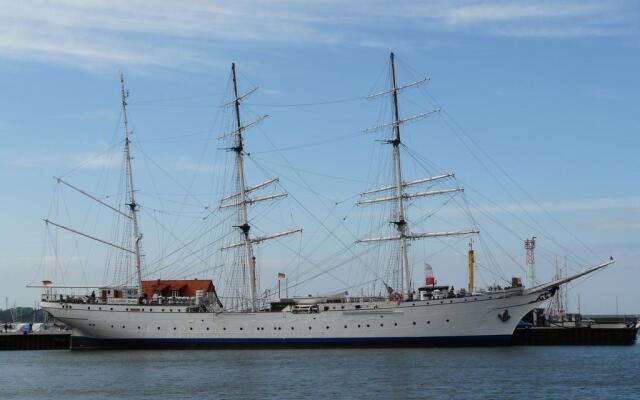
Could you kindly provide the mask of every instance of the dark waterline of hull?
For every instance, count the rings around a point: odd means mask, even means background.
[[[72,349],[199,349],[203,348],[216,349],[272,348],[383,348],[406,347],[445,347],[507,346],[511,344],[511,335],[492,335],[491,336],[429,337],[343,338],[321,338],[267,339],[263,338],[231,339],[182,338],[166,339],[100,339],[85,337],[72,337]]]

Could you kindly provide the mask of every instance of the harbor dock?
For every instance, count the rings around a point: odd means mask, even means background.
[[[530,346],[541,345],[545,346],[552,345],[559,345],[563,346],[572,345],[584,346],[597,345],[632,345],[636,342],[637,330],[636,326],[622,327],[542,327],[520,328],[516,329],[512,337],[512,345],[523,345]]]
[[[601,315],[583,316],[579,314],[569,314],[566,319],[560,321],[548,320],[540,308],[526,316],[512,336],[512,345],[576,345],[580,346],[601,345],[632,345],[636,343],[637,332],[640,325],[637,315]]]
[[[71,331],[66,331],[56,330],[54,331],[49,331],[25,333],[18,332],[0,333],[0,350],[61,350],[70,348]]]

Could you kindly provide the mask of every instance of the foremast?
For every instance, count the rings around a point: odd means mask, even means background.
[[[366,129],[365,132],[371,132],[390,127],[392,128],[392,138],[384,142],[392,145],[394,185],[367,191],[360,194],[362,196],[388,191],[394,191],[394,195],[370,199],[362,199],[356,204],[363,205],[391,201],[395,202],[395,219],[391,221],[397,231],[397,235],[369,238],[356,241],[356,243],[394,241],[398,243],[399,257],[398,261],[402,287],[398,291],[406,299],[412,298],[413,293],[408,251],[408,241],[413,240],[434,237],[454,236],[478,233],[478,230],[471,230],[444,232],[418,233],[411,233],[408,228],[405,200],[415,198],[439,195],[458,192],[462,192],[464,188],[457,188],[407,193],[405,188],[452,177],[452,173],[405,182],[403,178],[400,146],[402,145],[401,136],[401,125],[407,122],[428,117],[440,110],[419,113],[404,119],[400,118],[398,95],[401,90],[422,84],[428,80],[426,78],[399,87],[396,79],[395,54],[391,52],[389,61],[391,86],[389,90],[371,95],[369,98],[376,98],[390,93],[392,101],[392,122]]]
[[[248,194],[277,182],[277,177],[251,187],[247,186],[244,168],[244,144],[243,131],[256,124],[268,116],[264,115],[250,123],[243,125],[240,110],[241,101],[258,89],[255,88],[244,94],[239,93],[237,80],[236,63],[231,64],[231,74],[234,99],[228,104],[233,105],[235,130],[228,134],[221,136],[220,139],[233,135],[233,146],[229,149],[235,153],[237,192],[222,198],[220,202],[220,208],[237,207],[239,211],[239,225],[234,226],[241,231],[242,238],[241,242],[223,246],[223,250],[240,247],[244,247],[245,258],[244,267],[249,276],[249,286],[250,300],[249,309],[253,312],[258,311],[258,301],[259,285],[257,277],[256,260],[253,249],[253,244],[280,237],[301,231],[301,229],[295,229],[260,237],[252,237],[251,232],[251,227],[248,214],[248,206],[257,202],[286,197],[288,193],[278,193],[271,195],[249,198]]]
[[[141,265],[141,258],[140,242],[142,238],[139,227],[137,218],[138,206],[135,199],[135,194],[131,158],[130,143],[128,121],[127,104],[128,92],[125,87],[123,74],[120,74],[121,92],[121,104],[123,116],[124,144],[125,162],[125,166],[127,178],[127,185],[129,214],[132,226],[132,234],[133,252],[135,264],[138,288],[138,297],[143,295]]]

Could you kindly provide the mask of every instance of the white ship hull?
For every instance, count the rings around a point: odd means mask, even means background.
[[[514,329],[523,316],[550,297],[552,291],[526,293],[520,288],[483,295],[449,299],[397,303],[390,301],[354,303],[321,303],[317,313],[267,312],[187,312],[185,307],[164,305],[142,306],[53,302],[42,301],[42,308],[58,320],[73,327],[73,348],[119,348],[126,347],[143,348],[200,347],[264,347],[371,346],[478,345],[509,345]]]

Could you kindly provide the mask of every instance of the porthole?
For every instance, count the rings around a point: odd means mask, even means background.
[[[160,327],[157,327],[157,330],[160,330]]]
[[[277,327],[274,327],[274,330],[277,330]]]
[[[430,324],[430,321],[428,319],[427,324]],[[414,324],[415,324],[415,323],[414,322]]]
[[[211,329],[208,327],[205,329],[208,331]]]
[[[450,303],[453,303],[453,300],[450,300]]]
[[[86,308],[88,309],[89,310],[90,310],[90,306]]]
[[[260,329],[260,327],[257,327],[258,332]]]
[[[465,297],[464,301],[467,302],[468,301]]]
[[[113,308],[111,306],[110,310],[113,311]]]
[[[223,327],[223,330],[226,330],[226,327]]]
[[[136,328],[139,330],[142,328],[139,326]]]
[[[99,310],[102,310],[101,306],[100,308],[99,306]]]
[[[279,327],[278,326],[278,330],[281,330],[283,328]]]
[[[344,325],[344,328],[347,329],[347,325]]]
[[[163,312],[166,310],[164,309],[160,310]]]
[[[416,325],[416,322],[415,321],[411,324]]]
[[[394,326],[397,326],[397,323],[394,323]]]
[[[446,319],[447,324],[449,322],[451,321],[448,319]]]
[[[109,326],[112,328],[114,328],[114,325]]]
[[[358,325],[358,328],[361,328],[361,325]]]
[[[171,309],[168,310],[171,312],[173,312],[173,310]]]
[[[384,325],[385,324],[380,324],[380,327],[383,327]]]
[[[291,327],[291,330],[294,330],[294,327]]]
[[[128,307],[127,309],[126,307],[126,311],[129,311]]]
[[[149,311],[150,312],[154,311],[150,308]]]
[[[193,329],[193,327],[190,327],[191,332]]]
[[[240,327],[240,330],[243,330],[243,327]]]
[[[310,330],[313,328],[310,326],[307,328]]]
[[[368,324],[365,326],[368,328],[371,326]]]
[[[440,301],[440,304],[444,304],[444,301]]]
[[[331,328],[328,326],[326,326],[327,331],[329,329]]]
[[[177,327],[173,327],[174,332],[176,329],[177,331]]]
[[[381,314],[380,318],[384,318],[383,314],[382,316]]]
[[[125,329],[125,326],[123,324],[122,328]]]

